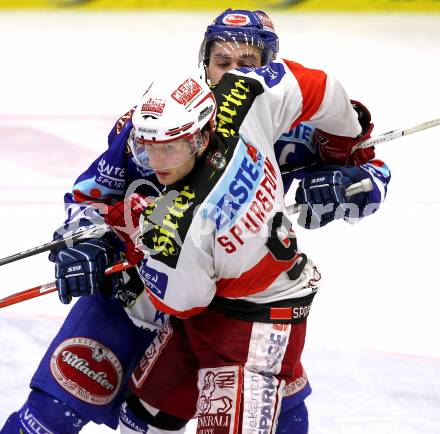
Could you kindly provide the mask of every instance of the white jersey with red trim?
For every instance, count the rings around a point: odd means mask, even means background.
[[[217,127],[204,158],[190,175],[170,188],[144,211],[142,225],[146,256],[139,266],[139,273],[146,286],[148,295],[157,308],[167,313],[186,318],[201,312],[216,296],[246,300],[261,304],[307,296],[318,289],[320,276],[312,261],[296,248],[296,240],[281,213],[286,215],[283,184],[275,156],[273,145],[281,134],[292,126],[304,121],[332,134],[354,138],[361,133],[361,128],[346,92],[337,80],[321,71],[308,69],[291,61],[277,61],[258,69],[243,69],[226,74],[213,91],[217,101]],[[146,300],[145,294],[137,300],[137,316]]]

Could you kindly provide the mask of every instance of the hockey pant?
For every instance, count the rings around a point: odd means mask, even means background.
[[[60,330],[49,347],[31,381],[30,387],[34,390],[19,414],[38,414],[41,425],[47,426],[50,433],[50,426],[56,426],[59,420],[51,420],[57,413],[60,405],[64,406],[63,414],[76,414],[82,426],[90,421],[100,424],[104,423],[113,429],[117,427],[120,406],[124,400],[129,377],[144,352],[156,334],[139,328],[134,325],[118,302],[97,297],[81,297],[74,305]],[[44,399],[41,394],[55,399]],[[36,400],[35,393],[39,394]]]
[[[148,406],[184,420],[198,417],[198,433],[206,432],[228,434],[257,430],[274,433],[286,387],[295,384],[300,387],[303,371],[300,361],[305,339],[306,321],[296,324],[253,323],[227,317],[218,311],[208,309],[201,314],[186,320],[172,319],[157,335],[148,351],[143,356],[130,381],[132,392]],[[289,397],[286,402],[285,414],[298,405],[305,409],[301,403],[310,390],[306,378],[303,383],[303,396],[296,405]],[[303,410],[302,416],[307,418],[307,412]]]

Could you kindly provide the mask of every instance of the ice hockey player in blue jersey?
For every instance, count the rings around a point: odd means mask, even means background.
[[[301,180],[296,196],[297,203],[306,205],[306,215],[299,218],[298,222],[308,228],[322,227],[336,218],[345,218],[351,222],[374,212],[384,199],[390,176],[389,168],[381,161],[374,158],[374,148],[369,148],[350,154],[352,144],[347,144],[344,139],[321,131],[306,123],[299,123],[281,136],[274,146],[279,165],[284,174],[283,178],[286,193],[294,179]],[[278,52],[278,42],[273,23],[263,11],[255,11],[251,14],[240,10],[227,10],[216,19],[212,25],[208,26],[199,54],[199,61],[206,65],[207,74],[212,84],[216,84],[225,72],[231,69],[240,68],[251,70],[266,64],[275,58]],[[344,187],[369,176],[373,182],[373,189],[367,194],[356,199],[357,211],[349,216],[337,206],[325,213],[317,220],[312,212],[313,206],[326,205],[332,203],[341,205],[348,200],[344,195],[337,197],[332,188],[335,181],[338,187]],[[358,113],[359,121],[363,128],[362,136],[366,138],[370,135],[373,127],[369,111],[360,103],[353,100],[353,106]],[[304,80],[303,97],[307,96],[307,84],[310,77],[300,77]],[[268,65],[265,73],[269,75],[277,73]],[[250,45],[248,40],[260,41]],[[313,196],[309,187],[313,183]],[[258,47],[259,42],[265,48]]]
[[[78,433],[87,422],[104,423],[115,429],[128,378],[136,364],[155,335],[155,329],[163,324],[166,315],[151,306],[150,320],[147,324],[133,323],[124,308],[128,308],[144,289],[135,272],[125,273],[118,279],[104,279],[102,275],[104,268],[119,259],[123,248],[116,237],[109,235],[103,239],[89,240],[68,251],[70,259],[66,260],[65,250],[54,252],[51,257],[57,265],[57,283],[61,301],[66,304],[74,297],[96,293],[96,297],[80,297],[44,357],[31,382],[32,391],[23,407],[9,418],[1,433],[11,433],[23,429],[32,432]],[[286,192],[295,177],[300,181],[296,196],[298,203],[307,204],[306,213],[298,222],[309,228],[322,226],[339,217],[352,221],[376,210],[385,197],[389,174],[388,167],[375,158],[371,150],[359,152],[351,156],[347,147],[340,138],[331,136],[305,123],[301,123],[282,135],[275,145],[275,153],[281,168],[287,172],[284,181]],[[67,215],[65,231],[103,221],[103,215],[92,203],[100,202],[111,206],[115,201],[122,200],[135,181],[149,180],[137,189],[146,196],[158,194],[157,179],[149,170],[139,165],[128,150],[127,142],[132,126],[132,110],[119,119],[109,135],[109,146],[76,181],[72,191],[65,196]],[[235,68],[255,68],[268,63],[276,57],[278,52],[278,39],[269,17],[263,11],[226,10],[207,28],[199,57],[205,63],[208,76],[214,85],[226,71]],[[279,423],[289,425],[291,434],[307,433],[308,421],[304,399],[311,391],[305,372],[301,370],[294,384],[287,388]],[[360,212],[356,217],[340,211],[349,202],[344,193],[347,186],[368,176],[373,182],[373,190],[357,197]],[[369,112],[360,104],[355,102],[364,131],[362,137],[367,138],[371,131]],[[313,206],[335,204],[335,208],[316,219]],[[83,378],[85,366],[90,371],[103,372],[113,381],[103,382],[100,376]],[[79,265],[86,279],[68,277],[68,268]],[[134,416],[123,406],[123,419],[128,425]],[[174,430],[181,429],[184,422],[168,417]],[[81,349],[81,360],[62,357],[66,350],[77,357]],[[62,237],[65,232],[60,229],[55,236]],[[270,77],[269,65],[265,73]]]

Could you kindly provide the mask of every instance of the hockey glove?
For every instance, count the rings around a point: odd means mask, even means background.
[[[144,258],[144,254],[138,248],[137,243],[139,234],[139,221],[142,211],[153,201],[149,198],[135,193],[118,202],[113,205],[108,207],[108,212],[104,217],[107,224],[112,226],[113,230],[123,242],[126,255],[126,260],[132,264],[136,264]]]
[[[356,167],[349,167],[327,166],[326,169],[307,176],[301,181],[296,192],[295,199],[298,205],[302,205],[298,223],[302,226],[308,229],[312,229],[324,226],[334,220],[349,216],[352,212],[354,216],[359,216],[361,208],[365,206],[368,200],[368,193],[362,192],[352,196],[348,199],[346,195],[346,189],[352,184],[367,178],[371,178],[366,170]]]
[[[56,279],[56,284],[60,301],[64,304],[70,304],[72,297],[76,297],[100,293],[108,296],[113,294],[113,285],[112,278],[104,276],[105,268],[111,264],[110,247],[103,239],[88,239],[70,247],[66,247],[50,254],[49,259],[55,263]]]
[[[353,108],[358,113],[358,121],[362,128],[362,132],[358,137],[354,138],[333,135],[318,129],[316,129],[313,135],[312,140],[317,147],[320,156],[325,164],[344,165],[342,166],[350,165],[359,166],[374,158],[374,147],[356,150],[352,155],[351,151],[354,146],[370,138],[374,125],[371,121],[371,115],[367,108],[362,104],[356,101],[351,100]]]

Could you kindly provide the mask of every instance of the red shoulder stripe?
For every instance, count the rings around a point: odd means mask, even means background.
[[[295,77],[299,84],[303,99],[302,106],[302,113],[299,118],[295,120],[291,127],[292,129],[302,122],[308,120],[317,112],[321,105],[324,97],[326,87],[327,77],[326,73],[320,70],[304,68],[301,64],[292,61],[284,60],[286,64]]]

